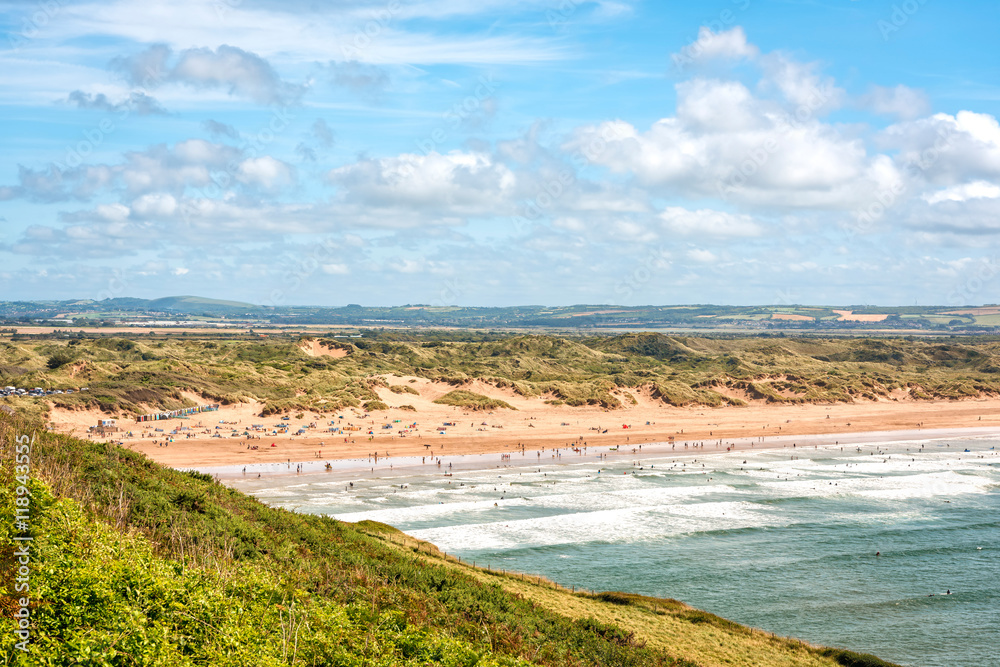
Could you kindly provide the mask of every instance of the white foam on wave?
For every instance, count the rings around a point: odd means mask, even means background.
[[[700,532],[780,525],[783,519],[753,503],[739,502],[709,502],[671,506],[635,507],[581,512],[529,519],[503,520],[501,511],[498,520],[484,523],[460,525],[411,531],[414,536],[434,543],[445,550],[483,551],[538,547],[591,542],[630,543]]]
[[[642,457],[643,471],[624,461],[581,462],[537,468],[462,471],[445,481],[437,474],[416,474],[402,477],[365,480],[348,491],[342,482],[297,480],[288,486],[269,484],[255,493],[264,500],[287,507],[311,507],[347,521],[374,520],[390,524],[432,526],[409,531],[450,551],[501,550],[600,541],[624,543],[712,531],[781,526],[800,520],[832,521],[845,506],[835,505],[837,496],[876,503],[895,501],[892,517],[919,510],[918,504],[907,508],[905,500],[993,492],[1000,481],[1000,471],[995,466],[1000,458],[980,443],[976,452],[964,453],[965,443],[951,441],[951,447],[926,445],[924,452],[905,451],[906,441],[891,449],[883,442],[880,455],[828,447],[730,453],[708,452],[691,457]],[[766,501],[790,498],[818,499],[828,505],[796,505],[801,511],[788,511],[788,505]],[[814,518],[803,515],[821,508]]]

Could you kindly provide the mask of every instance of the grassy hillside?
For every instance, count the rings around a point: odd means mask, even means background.
[[[20,491],[13,466],[15,437],[35,431],[36,424],[0,414],[0,562],[0,609],[0,652],[5,664],[24,665],[521,665],[661,665],[684,667],[719,665],[880,667],[889,663],[843,650],[817,648],[755,631],[675,602],[615,593],[579,594],[517,575],[476,570],[379,524],[356,525],[270,508],[203,475],[164,469],[134,452],[40,431],[31,452],[32,480]],[[32,646],[27,656],[16,650],[12,612],[16,610],[13,499],[30,490]]]
[[[716,338],[641,334],[573,339],[550,336],[499,336],[484,340],[443,341],[389,333],[375,339],[326,340],[323,348],[346,352],[346,356],[311,356],[297,341],[152,339],[147,337],[0,342],[0,383],[21,387],[66,388],[88,386],[91,391],[56,397],[57,405],[98,407],[106,411],[143,412],[150,406],[167,409],[185,406],[184,389],[223,403],[256,400],[265,403],[264,414],[304,410],[327,411],[378,401],[374,386],[389,386],[380,374],[412,375],[449,383],[457,389],[476,378],[526,396],[577,406],[590,405],[614,409],[628,399],[619,388],[644,388],[668,405],[739,405],[750,399],[772,402],[851,402],[890,397],[903,399],[962,398],[1000,394],[1000,343],[995,339],[924,339]],[[41,402],[1,399],[28,410],[41,410]]]

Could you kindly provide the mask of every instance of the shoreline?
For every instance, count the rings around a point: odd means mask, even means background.
[[[895,400],[832,404],[764,403],[735,407],[671,407],[637,392],[633,406],[612,410],[590,407],[549,406],[537,398],[524,398],[492,389],[493,395],[511,403],[517,409],[478,412],[432,402],[451,387],[439,387],[424,379],[411,379],[416,393],[403,394],[417,411],[394,408],[368,413],[354,407],[326,414],[260,417],[261,403],[234,404],[189,418],[137,423],[123,417],[118,431],[107,436],[87,435],[87,428],[107,416],[95,411],[51,410],[52,430],[96,441],[113,441],[168,467],[225,474],[239,471],[293,474],[300,463],[306,471],[320,469],[384,471],[410,465],[425,471],[442,460],[441,474],[458,461],[478,461],[481,465],[547,463],[558,449],[564,462],[575,459],[596,460],[597,452],[616,458],[662,453],[725,452],[726,445],[742,449],[780,448],[794,443],[879,442],[894,439],[929,439],[979,433],[1000,435],[1000,398],[925,401]],[[185,397],[196,404],[203,398],[187,392]],[[390,391],[382,389],[386,399],[392,400]],[[574,449],[588,452],[581,458]]]
[[[776,436],[762,441],[752,438],[743,438],[718,445],[693,441],[644,443],[642,448],[612,451],[602,447],[591,447],[579,453],[571,451],[534,459],[525,454],[498,461],[497,456],[505,452],[450,455],[442,459],[442,467],[420,461],[420,457],[404,456],[373,464],[369,459],[339,459],[330,461],[332,468],[326,469],[326,461],[300,461],[247,464],[245,474],[242,465],[196,466],[181,469],[209,474],[221,481],[247,479],[256,474],[270,478],[283,477],[300,478],[304,475],[329,474],[331,480],[354,478],[363,475],[382,478],[421,475],[432,477],[446,476],[446,473],[589,464],[603,460],[613,462],[670,456],[683,457],[711,454],[771,451],[809,447],[888,445],[910,442],[930,442],[940,440],[1000,437],[1000,426],[882,431]]]

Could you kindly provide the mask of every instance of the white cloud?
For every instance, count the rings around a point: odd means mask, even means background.
[[[132,92],[119,102],[113,102],[103,93],[92,94],[79,90],[74,90],[67,97],[67,102],[82,109],[95,110],[111,113],[134,113],[139,116],[154,115],[166,115],[166,111],[156,99],[142,92],[136,91]]]
[[[1000,197],[1000,185],[983,181],[977,181],[950,187],[930,194],[925,194],[920,197],[929,204],[933,205],[945,201],[963,202],[973,199],[992,199]]]
[[[924,92],[901,84],[891,88],[873,85],[867,94],[860,99],[862,106],[868,108],[880,114],[892,115],[902,119],[912,119],[927,113],[930,106],[928,98]]]
[[[121,73],[129,84],[146,88],[156,88],[167,83],[180,83],[199,88],[219,88],[233,95],[244,97],[263,104],[288,104],[297,101],[305,91],[305,87],[286,82],[277,73],[268,61],[256,54],[237,47],[224,44],[213,50],[209,48],[189,48],[177,54],[176,62],[171,66],[169,62],[173,56],[171,49],[163,44],[156,44],[130,57],[119,57],[112,62],[112,68]]]
[[[125,152],[123,163],[109,165],[89,165],[63,170],[54,167],[42,172],[21,167],[18,185],[5,187],[0,193],[10,199],[21,198],[33,201],[52,202],[71,200],[89,200],[102,193],[117,192],[128,198],[136,198],[146,194],[155,195],[154,199],[139,201],[138,213],[154,201],[176,201],[190,188],[228,191],[239,185],[244,192],[272,192],[295,183],[295,171],[290,165],[270,156],[247,158],[240,148],[198,139],[189,139],[170,146],[162,144],[153,146],[144,151]]]
[[[247,159],[240,164],[236,176],[237,180],[242,183],[256,186],[266,190],[275,190],[289,185],[295,181],[294,171],[291,166],[270,156]]]
[[[760,58],[765,75],[760,84],[764,90],[775,88],[781,92],[785,100],[796,107],[796,113],[806,109],[811,117],[816,117],[839,107],[845,96],[844,90],[836,86],[832,77],[823,76],[818,73],[818,63],[800,63],[781,53],[771,53]]]
[[[665,230],[672,233],[687,236],[730,237],[748,237],[761,236],[765,229],[750,216],[705,209],[691,210],[680,207],[668,207],[658,216]]]
[[[717,132],[747,130],[762,126],[762,120],[759,108],[750,91],[741,83],[734,81],[724,81],[696,79],[677,85],[678,102],[677,109],[677,117],[686,127]]]
[[[687,65],[695,65],[714,60],[737,60],[745,58],[750,59],[756,58],[759,52],[756,46],[748,43],[743,27],[738,26],[726,31],[714,32],[708,27],[702,26],[695,41],[682,47],[680,51],[671,55],[671,59],[676,67],[681,68]]]
[[[952,186],[979,180],[994,181],[1000,179],[1000,126],[995,116],[963,110],[954,115],[939,113],[926,118],[898,123],[887,128],[878,138],[881,145],[898,151],[897,163],[916,181],[942,186]]]
[[[333,275],[346,275],[350,273],[350,271],[346,264],[331,263],[329,264],[324,264],[321,269],[324,274]]]
[[[394,157],[364,160],[332,170],[327,175],[329,182],[341,189],[344,200],[379,207],[412,207],[422,211],[433,210],[453,215],[502,214],[502,209],[509,209],[508,195],[515,189],[516,177],[507,167],[494,161],[490,154],[454,151],[446,154],[431,152],[426,155],[402,154]]]
[[[126,220],[129,216],[131,211],[128,206],[118,203],[112,204],[104,204],[98,205],[95,209],[96,217],[109,222],[120,222]]]
[[[152,193],[141,196],[132,203],[132,211],[138,216],[142,218],[162,218],[174,215],[177,211],[178,207],[177,200],[171,195],[163,193]]]
[[[568,152],[578,152],[617,173],[632,174],[645,188],[664,188],[671,194],[713,196],[755,206],[847,208],[871,198],[877,185],[871,181],[872,171],[886,168],[877,159],[869,157],[862,139],[842,135],[838,129],[814,117],[796,118],[770,102],[752,97],[742,84],[710,80],[697,80],[678,85],[678,115],[659,120],[643,133],[622,120],[577,129],[563,147]]]
[[[718,259],[716,255],[710,251],[703,249],[691,249],[686,254],[689,259],[699,263],[715,263]]]

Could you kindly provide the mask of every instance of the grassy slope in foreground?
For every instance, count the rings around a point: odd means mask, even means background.
[[[41,432],[32,450],[31,521],[34,537],[31,580],[32,651],[25,656],[13,648],[13,509],[17,485],[12,464],[15,435],[33,432],[33,425],[0,413],[0,567],[2,571],[0,652],[5,664],[28,665],[473,665],[625,665],[886,666],[880,659],[836,649],[822,649],[755,631],[673,601],[614,593],[577,595],[553,585],[474,569],[380,524],[353,524],[276,509],[200,475],[163,468],[132,451]]]

